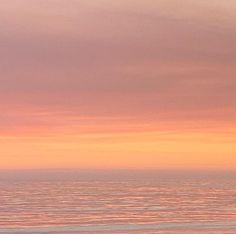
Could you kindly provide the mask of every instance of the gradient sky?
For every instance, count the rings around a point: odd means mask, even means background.
[[[236,0],[121,0],[117,1],[107,0],[0,0],[0,7],[0,148],[0,169],[21,168],[142,168],[236,168]]]

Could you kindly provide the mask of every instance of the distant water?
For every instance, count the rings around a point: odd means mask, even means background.
[[[0,233],[39,233],[61,233],[65,234],[86,233],[118,233],[153,234],[198,233],[211,234],[216,233],[223,234],[236,233],[236,183],[235,179],[224,179],[220,178],[216,179],[195,179],[197,178],[187,179],[161,178],[141,180],[137,179],[128,180],[124,179],[120,180],[96,180],[74,179],[58,180],[30,180],[2,181],[0,184]]]

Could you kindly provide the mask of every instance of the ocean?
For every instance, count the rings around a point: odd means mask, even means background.
[[[121,176],[107,172],[100,176],[92,175],[86,177],[86,173],[80,174],[72,173],[68,176],[67,171],[51,173],[38,172],[37,176],[25,173],[23,177],[20,173],[9,176],[0,176],[0,233],[20,233],[41,234],[46,233],[50,234],[57,233],[65,234],[86,233],[118,233],[127,234],[131,233],[140,234],[189,234],[193,233],[216,234],[223,234],[236,233],[236,183],[235,176],[205,175],[198,176],[178,175],[169,173],[168,175],[159,173],[146,176],[130,172]]]

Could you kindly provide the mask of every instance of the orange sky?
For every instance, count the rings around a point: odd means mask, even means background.
[[[31,168],[152,168],[236,168],[236,42],[236,4],[234,0],[223,1],[219,0],[148,0],[142,1],[122,0],[118,1],[102,0],[87,1],[83,0],[1,0],[0,7],[0,127],[0,169]]]

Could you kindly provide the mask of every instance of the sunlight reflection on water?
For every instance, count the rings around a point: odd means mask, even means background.
[[[165,181],[163,180],[141,181],[130,180],[130,181],[84,181],[77,180],[55,181],[28,181],[2,182],[0,185],[0,233],[81,233],[85,232],[98,233],[169,233],[179,233],[177,232],[196,233],[199,229],[203,233],[236,233],[236,183],[233,181],[225,183],[215,181],[199,180],[192,179],[184,181],[172,180]]]

